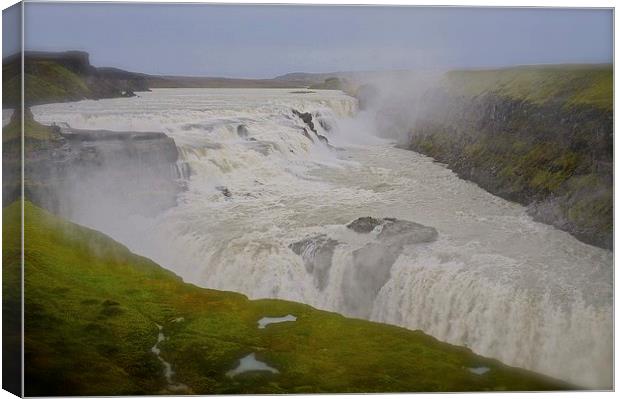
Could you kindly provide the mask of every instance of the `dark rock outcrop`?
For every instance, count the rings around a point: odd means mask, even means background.
[[[332,260],[335,249],[339,242],[330,238],[323,234],[312,237],[309,237],[297,242],[290,244],[289,248],[298,255],[302,257],[307,272],[313,276],[316,287],[320,290],[324,290],[327,285],[329,278],[329,273],[332,266]]]
[[[360,217],[347,225],[348,228],[358,233],[367,234],[379,227],[376,238],[384,243],[390,240],[397,240],[406,244],[411,244],[436,241],[437,233],[436,229],[413,222],[391,218],[385,218],[379,219],[371,217]]]
[[[303,113],[294,109],[293,108],[292,112],[303,121],[314,134],[319,141],[329,146],[329,142],[328,138],[323,135],[319,134],[316,128],[314,123],[312,114],[308,113]],[[314,143],[315,141],[310,134],[306,128],[302,128],[302,134],[312,142]],[[323,121],[319,119],[319,123],[326,131],[332,128]]]
[[[311,114],[307,112],[303,113],[297,110],[293,109],[292,111],[294,115],[295,115],[301,119],[310,129],[310,130],[316,134],[317,132],[313,121],[312,114]]]
[[[438,235],[436,229],[413,222],[391,218],[378,219],[370,217],[362,217],[348,224],[348,228],[361,234],[369,234],[374,231],[378,231],[374,240],[353,252],[353,266],[347,270],[342,285],[343,299],[346,307],[352,314],[363,317],[369,317],[373,303],[380,290],[390,278],[392,267],[402,252],[403,248],[407,245],[430,243],[436,240]]]
[[[239,126],[238,124],[236,131],[237,131],[237,135],[242,138],[246,138],[249,137],[249,131],[246,125],[240,124]]]
[[[348,228],[358,233],[369,233],[375,229],[375,228],[383,223],[383,220],[370,217],[360,217],[347,225],[347,229]]]
[[[390,278],[392,267],[402,252],[406,245],[417,245],[436,241],[438,234],[436,229],[413,222],[391,218],[384,218],[360,217],[346,226],[359,234],[369,235],[367,243],[352,252],[351,262],[344,271],[344,278],[341,284],[342,298],[348,313],[360,317],[369,317],[374,302],[380,290]],[[306,271],[313,276],[315,286],[322,291],[328,284],[335,251],[340,242],[324,234],[318,234],[290,244],[289,248],[303,259]]]
[[[111,213],[119,217],[132,214],[153,215],[176,204],[176,197],[183,189],[177,166],[178,152],[174,141],[163,133],[129,132],[115,132],[100,130],[80,130],[62,126],[57,126],[52,129],[55,133],[52,140],[27,144],[25,154],[25,197],[59,215],[71,217],[82,212]]]
[[[438,234],[435,228],[426,226],[421,224],[404,220],[400,220],[393,218],[384,218],[382,222],[380,231],[377,236],[380,241],[394,243],[402,245],[426,243],[434,241],[437,239]]]

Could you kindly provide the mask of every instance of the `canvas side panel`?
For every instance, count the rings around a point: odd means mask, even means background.
[[[22,183],[22,67],[22,2],[3,10],[3,19],[2,126],[2,158],[3,162],[2,175],[3,188],[2,192],[3,220],[2,286],[3,384],[2,388],[18,396],[22,396],[22,282],[22,205],[21,201]]]

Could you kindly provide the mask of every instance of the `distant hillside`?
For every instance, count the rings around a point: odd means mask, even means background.
[[[153,75],[132,72],[110,67],[95,67],[90,64],[88,53],[79,51],[55,52],[42,52],[30,51],[25,53],[24,61],[25,83],[25,101],[27,106],[48,103],[131,96],[137,91],[147,91],[152,88],[302,88],[341,90],[352,93],[354,89],[353,81],[360,81],[365,77],[374,75],[370,72],[293,73],[270,79],[248,79],[217,77]],[[21,59],[19,54],[3,59],[3,108],[14,108],[19,105],[21,92]]]
[[[179,277],[100,233],[60,219],[25,202],[25,293],[25,396],[176,394],[402,392],[514,390],[558,390],[572,388],[561,382],[476,355],[468,349],[443,343],[421,332],[373,322],[346,318],[337,314],[318,310],[306,305],[280,300],[249,300],[241,294],[199,288],[183,282]],[[18,284],[21,243],[18,234],[4,234],[3,239],[3,280],[6,303],[17,303],[19,292],[11,288]],[[233,373],[241,358],[251,355],[273,370]],[[21,204],[17,201],[3,210],[3,227],[19,226]],[[258,321],[265,316],[282,316],[291,314],[297,320],[259,328]],[[7,322],[18,324],[19,312],[7,312]]]
[[[297,82],[301,84],[308,85],[320,84],[329,79],[335,78],[347,80],[366,80],[375,76],[383,74],[380,72],[375,72],[369,71],[365,72],[355,71],[335,71],[337,72],[319,73],[313,73],[297,72],[281,75],[274,78],[274,80],[283,81],[288,81]]]
[[[310,86],[323,83],[326,79],[335,78],[343,78],[349,75],[348,73],[344,72],[322,73],[313,73],[295,72],[275,77],[274,80],[279,81],[287,81],[296,82],[301,85]]]
[[[125,96],[132,96],[134,91],[148,90],[145,75],[109,68],[96,68],[90,64],[88,54],[84,52],[71,51],[59,53],[37,52],[25,52],[24,57],[24,92],[26,105],[33,105],[54,102],[74,101],[84,99],[94,99]],[[3,108],[19,106],[19,94],[21,87],[21,56],[17,54],[3,60]]]
[[[338,71],[340,72],[320,73],[307,73],[299,72],[291,73],[275,77],[274,80],[281,81],[289,81],[296,82],[301,85],[314,89],[336,89],[340,90],[344,88],[349,88],[353,82],[358,83],[369,79],[378,73],[372,72],[356,72]]]
[[[154,76],[152,75],[147,77],[147,85],[151,88],[304,88],[306,85],[302,82],[298,82],[285,80],[265,79],[242,79],[215,77],[195,77],[173,76]]]
[[[310,83],[281,79],[241,79],[213,77],[161,76],[130,72],[121,69],[108,67],[95,67],[90,64],[88,52],[69,51],[67,52],[26,52],[24,58],[25,101],[27,106],[55,102],[75,101],[85,99],[95,99],[133,96],[134,92],[147,91],[151,88],[306,88]],[[14,108],[20,104],[21,82],[21,58],[19,53],[3,60],[3,108]]]

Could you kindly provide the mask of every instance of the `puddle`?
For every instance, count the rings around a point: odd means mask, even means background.
[[[151,348],[151,352],[156,355],[156,356],[162,364],[164,369],[164,376],[168,384],[167,389],[174,392],[188,391],[189,388],[184,384],[174,382],[173,378],[174,372],[170,363],[165,360],[161,355],[161,350],[159,347],[160,344],[167,339],[163,333],[163,329],[161,325],[157,324],[156,325],[159,331],[158,334],[157,341],[153,347]]]
[[[261,318],[258,322],[258,327],[259,329],[263,329],[267,327],[268,325],[273,324],[285,322],[295,321],[297,320],[296,316],[294,316],[290,314],[287,315],[282,317],[265,317]]]
[[[478,375],[482,375],[487,373],[491,369],[487,367],[476,367],[474,368],[469,368],[468,370],[473,373]]]
[[[276,374],[280,372],[276,369],[269,366],[265,363],[257,360],[254,352],[240,359],[239,366],[225,374],[231,378],[235,377],[236,375],[251,371],[267,371]]]

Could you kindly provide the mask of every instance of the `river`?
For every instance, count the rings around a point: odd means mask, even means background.
[[[421,330],[441,340],[471,348],[475,352],[588,387],[609,389],[612,385],[613,341],[613,252],[582,243],[565,232],[531,220],[523,206],[501,199],[462,179],[442,165],[423,155],[394,147],[391,142],[376,137],[372,114],[356,112],[356,101],[338,91],[297,92],[284,89],[159,89],[131,98],[42,105],[32,108],[36,119],[42,123],[65,122],[76,128],[165,132],[175,140],[180,152],[180,175],[188,187],[178,200],[178,205],[155,218],[136,217],[120,220],[96,212],[71,216],[77,222],[99,229],[199,286],[242,292],[253,298],[284,298],[349,315]],[[438,240],[399,248],[389,269],[389,277],[373,290],[362,290],[352,253],[374,239],[347,229],[346,224],[362,216],[399,218],[433,227],[438,231]],[[319,279],[290,246],[300,240],[326,237],[336,243],[330,256],[315,260],[323,272]],[[315,132],[295,111],[311,113]]]

